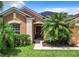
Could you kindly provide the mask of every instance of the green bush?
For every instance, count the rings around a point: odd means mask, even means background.
[[[49,42],[47,43],[56,42],[58,45],[58,43],[61,44],[61,42],[63,46],[64,43],[68,44],[71,37],[72,37],[72,33],[73,33],[70,28],[71,25],[74,24],[74,20],[66,14],[64,13],[54,13],[48,18],[44,19],[42,27],[42,35],[44,35],[44,40],[47,40]]]
[[[14,32],[12,27],[7,23],[1,22],[0,25],[0,50],[4,50],[3,49],[7,50],[9,48],[14,48],[14,36],[15,32]]]
[[[30,36],[26,34],[16,34],[15,37],[15,41],[14,39],[15,46],[24,46],[32,44],[31,43]]]

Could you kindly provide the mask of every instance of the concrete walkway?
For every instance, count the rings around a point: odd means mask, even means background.
[[[42,40],[35,40],[35,44],[34,49],[40,48],[44,47],[42,45]]]
[[[79,50],[79,47],[47,47],[42,45],[42,42],[44,41],[40,40],[35,40],[35,44],[34,49],[37,50]]]

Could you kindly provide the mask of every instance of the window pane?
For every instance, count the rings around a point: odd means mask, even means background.
[[[13,27],[13,29],[16,33],[20,33],[20,24],[14,23],[10,25],[14,26]]]

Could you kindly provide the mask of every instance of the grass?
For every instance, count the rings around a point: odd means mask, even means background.
[[[79,51],[77,50],[65,50],[61,51],[55,50],[33,50],[33,45],[29,45],[31,46],[21,47],[17,47],[16,49],[8,50],[8,53],[4,55],[1,56],[8,56],[21,57],[60,57],[60,56],[62,57],[66,56],[64,57],[70,57],[70,56],[74,57],[79,56]]]

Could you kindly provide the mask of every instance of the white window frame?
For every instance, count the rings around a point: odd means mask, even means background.
[[[14,28],[12,29],[16,32],[14,33],[20,33],[20,24],[16,23],[11,23],[11,24]],[[19,25],[19,26],[18,27],[18,25]]]

